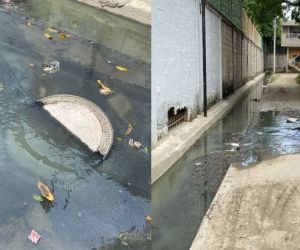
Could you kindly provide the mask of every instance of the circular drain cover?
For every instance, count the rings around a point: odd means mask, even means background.
[[[49,114],[86,145],[94,152],[99,152],[105,159],[107,156],[112,146],[113,140],[113,129],[110,121],[101,108],[94,103],[82,97],[71,95],[54,95],[43,98],[38,101]]]

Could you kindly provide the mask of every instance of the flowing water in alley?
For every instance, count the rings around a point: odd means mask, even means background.
[[[0,198],[1,202],[0,215],[0,249],[32,249],[32,243],[26,238],[33,228],[43,235],[37,249],[132,249],[150,249],[149,225],[144,218],[150,213],[150,154],[129,147],[128,138],[114,140],[112,151],[105,161],[90,151],[63,128],[35,103],[36,99],[55,94],[72,94],[86,98],[96,103],[104,110],[111,121],[116,136],[125,134],[129,122],[134,122],[135,126],[131,136],[145,146],[150,147],[150,113],[151,109],[150,84],[150,28],[97,10],[73,1],[23,0],[25,1],[12,1],[8,4],[2,3],[0,7],[0,127]],[[36,186],[37,180],[44,181],[53,189],[56,201],[52,204],[46,202],[40,203],[33,200],[32,194],[39,193]],[[52,61],[60,61],[60,70],[54,74],[43,74],[41,66]],[[54,34],[51,41],[43,34],[49,26],[66,32],[70,37],[63,39]],[[96,83],[97,78],[103,80],[114,92],[108,96],[102,96]],[[115,69],[117,65],[127,67],[129,72],[122,72]]]
[[[268,159],[277,155],[300,152],[300,134],[296,124],[287,122],[287,115],[300,116],[300,111],[278,112],[269,111],[260,113],[260,102],[262,89],[260,85],[249,93],[224,119],[219,122],[197,141],[195,145],[177,162],[169,172],[155,183],[152,191],[153,217],[154,221],[153,230],[153,249],[158,250],[186,250],[190,247],[202,220],[214,197],[231,163],[239,163],[245,168],[258,161]],[[241,145],[237,149],[234,143]]]

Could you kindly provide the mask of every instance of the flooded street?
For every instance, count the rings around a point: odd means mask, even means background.
[[[245,168],[262,160],[268,159],[279,155],[300,152],[300,134],[296,123],[287,123],[287,115],[299,116],[299,111],[272,112],[272,111],[260,112],[262,88],[260,84],[256,89],[252,90],[249,95],[240,102],[224,119],[219,122],[202,137],[197,142],[175,165],[169,172],[154,184],[152,193],[154,225],[153,238],[157,239],[153,243],[153,249],[175,249],[182,250],[189,249],[199,228],[201,222],[215,195],[231,163],[241,164]],[[238,143],[239,147],[232,146],[232,143]]]
[[[144,218],[150,213],[150,154],[130,148],[127,140],[132,137],[150,149],[150,113],[151,107],[150,86],[150,28],[68,0],[56,1],[31,0],[27,1],[14,1],[14,4],[0,4],[0,81],[2,88],[0,86],[0,202],[0,249],[32,249],[32,243],[28,241],[27,236],[33,228],[42,235],[42,239],[36,249],[129,249],[146,249],[150,249],[149,226]],[[130,138],[115,140],[110,154],[104,162],[99,155],[95,155],[77,139],[70,134],[34,102],[38,99],[55,94],[72,94],[86,98],[96,103],[105,111],[111,122],[116,136],[124,134],[130,121],[136,124]],[[36,187],[37,179],[47,183],[54,192],[56,203],[38,202],[33,200],[32,195],[40,193]],[[52,41],[43,36],[48,27],[54,27],[71,35],[69,39],[61,39],[54,33]],[[52,61],[60,61],[60,70],[54,74],[43,75],[42,66]],[[108,96],[100,95],[96,79],[102,79],[114,92]],[[129,72],[122,72],[115,69],[118,64],[127,68]]]

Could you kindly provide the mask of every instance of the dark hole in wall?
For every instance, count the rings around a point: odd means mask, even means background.
[[[186,107],[179,109],[178,109],[175,111],[174,107],[173,107],[169,109],[168,114],[168,130],[170,130],[177,126],[181,123],[185,121],[187,119],[188,109]]]

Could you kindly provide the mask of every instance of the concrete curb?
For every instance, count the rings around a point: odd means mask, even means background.
[[[186,122],[176,129],[175,129],[155,147],[152,151],[152,164],[151,183],[153,184],[169,170],[194,144],[204,133],[218,121],[228,114],[232,109],[236,103],[240,101],[241,99],[249,90],[251,88],[260,82],[264,78],[265,74],[262,74],[245,84],[244,86],[239,89],[231,96],[227,99],[220,102],[211,108],[208,112],[208,117],[199,117],[195,119],[191,122]]]
[[[138,22],[147,26],[151,26],[151,4],[147,3],[150,1],[140,0],[134,0],[127,4],[121,7],[117,7],[113,8],[108,6],[101,6],[101,5],[98,0],[75,0],[78,2],[88,5],[97,9],[103,10],[116,15],[129,19],[133,21]]]

